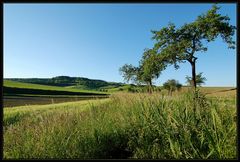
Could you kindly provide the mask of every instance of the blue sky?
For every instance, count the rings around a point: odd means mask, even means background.
[[[61,75],[85,77],[93,79],[100,79],[108,81],[123,82],[123,78],[119,73],[119,68],[126,63],[135,65],[137,66],[140,59],[145,48],[152,48],[155,42],[151,39],[152,35],[151,30],[158,30],[172,22],[179,26],[195,20],[197,16],[205,12],[211,8],[212,4],[160,4],[80,4],[39,4],[4,4],[4,78],[44,78],[53,77]],[[202,72],[207,79],[205,86],[236,86],[236,50],[228,49],[220,38],[208,44],[208,51],[204,53],[197,53],[198,61],[196,67],[197,73]],[[175,70],[173,66],[168,67],[154,83],[157,85],[161,85],[169,79],[177,79],[180,83],[185,84],[185,75],[191,75],[191,67],[189,63],[180,64],[180,69]],[[219,13],[230,16],[230,23],[236,26],[236,4],[219,4],[221,7]]]

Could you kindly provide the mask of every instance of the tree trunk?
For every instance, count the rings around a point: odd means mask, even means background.
[[[192,79],[191,83],[193,88],[196,89],[196,69],[195,64],[196,60],[195,60],[191,62],[190,61],[192,68]]]
[[[151,95],[152,91],[152,81],[150,79],[149,84],[149,92]]]

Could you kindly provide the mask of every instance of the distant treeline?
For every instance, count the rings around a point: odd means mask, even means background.
[[[48,78],[6,78],[6,80],[10,80],[15,81],[27,83],[40,84],[44,85],[61,86],[79,86],[80,88],[87,89],[97,89],[102,88],[108,86],[119,87],[123,85],[123,83],[107,82],[108,81],[90,79],[82,77],[78,77],[60,76],[56,76],[58,77]]]

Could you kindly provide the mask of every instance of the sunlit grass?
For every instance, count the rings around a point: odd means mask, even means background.
[[[64,159],[68,158],[85,159],[109,159],[107,158],[122,159],[130,158],[139,159],[236,159],[237,148],[236,147],[236,100],[227,101],[223,99],[211,98],[205,98],[204,95],[198,94],[197,100],[193,98],[193,94],[189,93],[184,93],[177,96],[168,96],[156,93],[150,95],[146,94],[116,93],[110,99],[106,99],[91,101],[84,101],[52,105],[9,108],[4,110],[4,158],[8,159],[31,158],[40,159],[47,158]]]
[[[91,90],[85,90],[74,88],[76,89],[72,88],[68,88],[56,86],[43,85],[39,84],[26,83],[14,81],[8,80],[4,80],[3,83],[3,85],[7,87],[18,88],[27,88],[31,89],[48,90],[60,91],[75,92],[85,92],[85,93],[89,92],[94,93],[92,92],[102,94],[102,92]]]

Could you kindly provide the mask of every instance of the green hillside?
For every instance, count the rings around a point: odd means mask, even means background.
[[[38,84],[45,85],[62,87],[66,87],[76,89],[95,90],[99,90],[103,87],[110,86],[114,87],[118,87],[124,85],[121,83],[109,82],[101,80],[91,79],[80,77],[59,76],[58,76],[57,77],[49,78],[9,78],[5,79],[8,80],[26,83]]]
[[[35,84],[29,83],[25,83],[14,81],[8,80],[4,80],[3,84],[4,88],[5,89],[15,88],[16,90],[16,88],[21,89],[28,89],[39,90],[56,91],[73,92],[83,93],[87,93],[92,94],[92,93],[97,94],[105,94],[105,93],[97,91],[89,90],[85,90],[70,88],[61,87],[45,85]],[[7,91],[4,91],[4,92],[5,93]]]

